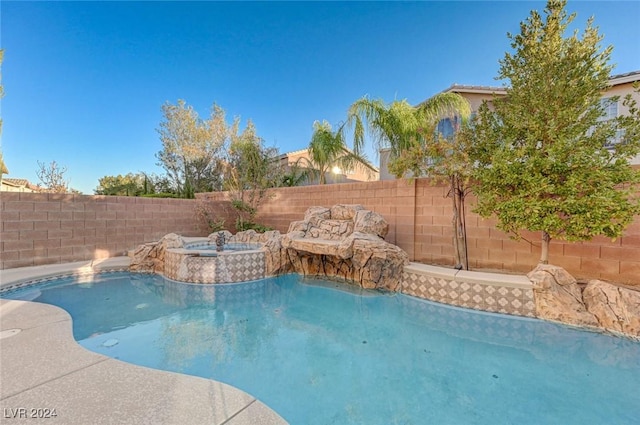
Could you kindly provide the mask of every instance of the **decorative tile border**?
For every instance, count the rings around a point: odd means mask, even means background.
[[[37,278],[23,280],[7,285],[0,287],[0,294],[7,294],[28,286],[36,286],[48,283],[48,282],[60,279],[74,277],[80,277],[101,274],[124,272],[128,272],[128,267],[113,267],[115,268],[81,270],[45,276]]]
[[[420,298],[464,308],[522,316],[535,317],[535,306],[531,282],[524,276],[461,271],[440,267],[412,263],[404,268],[400,289],[402,293]],[[167,251],[165,257],[165,277],[177,281],[195,283],[232,283],[258,280],[265,278],[265,254],[263,250],[227,252],[221,255],[209,256],[197,256],[191,251],[177,249]],[[0,294],[8,293],[27,286],[44,284],[52,280],[69,277],[128,271],[128,266],[111,264],[105,267],[86,266],[72,271],[56,272],[38,277],[8,282],[0,287]]]
[[[400,292],[417,297],[441,303],[478,310],[530,317],[535,317],[535,307],[531,282],[525,276],[508,275],[463,271],[413,263],[404,268]]]
[[[263,250],[241,251],[231,251],[219,253],[212,255],[201,255],[197,251],[181,249],[169,249],[165,254],[164,275],[170,279],[182,282],[210,284],[215,283],[234,283],[261,279],[265,277],[265,254]]]
[[[184,245],[184,249],[188,249],[192,250],[203,249],[210,250],[215,253],[216,244],[207,239],[208,240],[193,242],[189,242]],[[234,242],[230,242],[223,245],[229,250],[255,250],[261,248],[261,244],[253,243]]]

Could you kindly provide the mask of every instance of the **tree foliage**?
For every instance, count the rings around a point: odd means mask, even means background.
[[[45,188],[46,191],[52,193],[66,193],[70,192],[68,179],[67,181],[64,175],[67,171],[67,166],[60,166],[55,160],[48,164],[37,161],[38,165],[38,169],[36,171],[36,175]]]
[[[3,98],[4,96],[4,88],[2,84],[1,83],[1,71],[0,73],[0,98]],[[3,62],[4,56],[4,49],[0,49],[0,69],[1,67]],[[0,117],[0,132],[1,134],[2,126],[2,120]]]
[[[162,178],[144,173],[129,173],[125,175],[109,176],[105,176],[99,179],[99,186],[93,191],[98,195],[135,196],[142,196],[155,194],[158,188],[162,188]]]
[[[8,174],[8,170],[5,164],[1,150],[0,151],[0,182],[2,179],[2,175],[4,174]],[[4,89],[2,84],[1,83],[1,72],[0,74],[0,99],[5,96],[4,95]],[[4,53],[4,49],[0,49],[0,68],[1,66],[3,61]],[[0,135],[2,131],[2,119],[0,116]]]
[[[430,98],[416,107],[412,106],[405,100],[393,102],[387,105],[381,100],[372,100],[365,97],[355,102],[349,110],[348,122],[354,129],[354,146],[361,150],[367,128],[377,147],[386,147],[390,149],[389,170],[398,177],[407,176],[419,177],[424,176],[432,177],[435,182],[444,181],[448,184],[453,209],[452,224],[454,232],[453,242],[457,265],[468,270],[464,200],[469,188],[469,176],[472,165],[470,154],[468,133],[461,134],[458,130],[460,124],[467,121],[470,115],[470,106],[467,100],[455,93],[440,93]],[[438,129],[438,124],[444,119],[450,120],[456,128],[452,134],[445,137]]]
[[[446,135],[432,128],[422,132],[414,144],[400,152],[398,156],[389,163],[389,170],[397,176],[406,175],[408,171],[414,176],[427,176],[431,178],[433,183],[444,183],[449,187],[448,194],[452,201],[452,221],[454,237],[454,252],[456,265],[466,270],[469,266],[466,233],[466,214],[465,201],[472,188],[471,176],[473,171],[474,161],[472,156],[473,148],[472,130],[469,126],[468,119],[469,111],[463,108],[458,116],[451,118],[453,125],[453,133]]]
[[[542,249],[541,262],[548,262],[548,242],[553,238],[572,241],[587,240],[596,235],[618,238],[639,211],[639,201],[635,196],[640,179],[639,172],[632,169],[627,161],[640,151],[638,110],[630,96],[623,101],[630,110],[630,116],[604,121],[601,95],[608,87],[612,66],[608,64],[612,47],[600,48],[602,37],[590,18],[581,37],[577,31],[565,39],[564,32],[576,16],[565,13],[565,1],[550,0],[545,8],[546,20],[535,10],[520,26],[520,34],[509,36],[514,53],[507,53],[500,63],[499,79],[508,81],[507,97],[493,100],[493,111],[485,104],[479,110],[475,131],[478,167],[475,176],[480,183],[476,189],[478,196],[477,212],[486,217],[496,215],[501,229],[519,238],[521,230],[542,231]],[[611,147],[611,142],[620,131],[625,132],[624,140]]]
[[[441,119],[458,115],[462,112],[468,115],[470,106],[467,101],[459,95],[454,93],[441,93],[432,97],[415,108],[405,100],[394,101],[389,104],[380,99],[371,99],[365,96],[352,104],[348,111],[347,126],[353,129],[354,141],[354,152],[362,152],[367,132],[372,139],[376,148],[390,148],[392,160],[396,158],[403,152],[415,146],[421,136],[430,133]]]
[[[9,172],[6,166],[4,161],[2,152],[0,152],[0,178],[1,180],[1,176],[5,174],[8,174]]]
[[[313,135],[308,147],[308,158],[302,157],[295,163],[296,167],[306,168],[308,172],[308,179],[317,179],[319,184],[326,184],[326,176],[331,173],[333,168],[337,167],[343,170],[356,170],[371,174],[378,171],[368,160],[364,154],[354,152],[348,148],[345,142],[344,134],[341,126],[338,131],[333,131],[331,124],[326,121],[321,122],[315,121],[313,125]]]
[[[246,128],[240,133],[237,123],[233,125],[230,134],[230,142],[224,175],[224,188],[229,191],[232,205],[239,215],[235,226],[239,231],[251,229],[260,230],[267,230],[267,228],[256,223],[256,215],[261,204],[269,198],[268,189],[279,185],[282,180],[283,175],[278,158],[277,149],[265,147],[262,139],[257,136],[253,123],[249,121]]]
[[[158,130],[163,148],[157,155],[160,164],[165,170],[177,193],[184,197],[193,197],[193,193],[220,190],[221,186],[222,168],[221,155],[229,134],[229,127],[225,120],[225,113],[222,108],[214,104],[208,119],[204,120],[199,117],[197,112],[183,100],[179,100],[176,105],[167,103],[162,106],[163,119]]]
[[[281,186],[286,187],[293,187],[301,185],[311,180],[312,176],[314,173],[315,169],[303,165],[304,160],[299,160],[294,163],[288,165],[283,173]]]

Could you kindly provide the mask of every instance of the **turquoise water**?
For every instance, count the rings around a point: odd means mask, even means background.
[[[74,338],[87,349],[135,364],[210,378],[229,383],[260,399],[292,424],[636,424],[640,423],[640,343],[596,333],[586,332],[536,320],[461,310],[404,296],[365,291],[338,284],[290,275],[253,282],[224,285],[189,285],[168,281],[160,276],[112,273],[82,278],[66,278],[2,295],[6,298],[28,299],[60,306],[72,314]]]

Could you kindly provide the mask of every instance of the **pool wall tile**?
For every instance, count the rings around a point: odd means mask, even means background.
[[[261,250],[257,250],[242,252],[230,252],[222,254],[200,256],[194,253],[183,250],[168,250],[165,254],[165,264],[164,272],[165,276],[171,279],[184,282],[209,284],[214,283],[233,283],[260,279],[265,277],[265,253]]]
[[[484,311],[523,316],[535,317],[535,309],[532,286],[530,282],[521,276],[495,276],[490,273],[475,274],[431,266],[426,267],[415,263],[406,267],[403,273],[400,291],[405,294],[441,303]]]

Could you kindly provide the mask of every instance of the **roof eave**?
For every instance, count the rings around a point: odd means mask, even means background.
[[[640,71],[634,71],[634,72],[613,76],[610,80],[610,85],[613,86],[624,84],[637,82],[640,81]]]
[[[497,94],[502,95],[506,94],[507,90],[502,87],[465,86],[453,85],[446,89],[441,93],[450,93],[448,92],[457,93],[461,93],[484,94]]]

